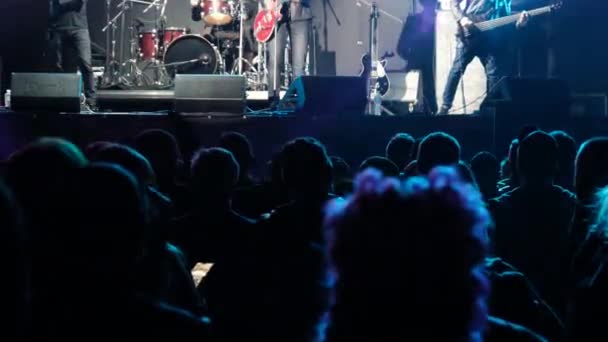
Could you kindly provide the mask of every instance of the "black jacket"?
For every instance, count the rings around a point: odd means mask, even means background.
[[[49,28],[55,30],[78,29],[88,29],[87,12],[86,8],[87,0],[49,0]]]

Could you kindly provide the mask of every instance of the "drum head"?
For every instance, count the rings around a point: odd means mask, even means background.
[[[219,67],[219,55],[213,45],[208,41],[202,37],[197,35],[184,35],[174,40],[168,47],[164,56],[164,61],[168,74],[173,77],[177,74],[213,74],[217,72]]]

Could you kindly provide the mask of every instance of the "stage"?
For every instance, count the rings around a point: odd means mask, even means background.
[[[396,132],[405,132],[420,137],[434,131],[443,131],[453,135],[462,143],[463,159],[468,159],[478,151],[487,150],[497,154],[500,158],[505,157],[509,143],[523,125],[534,124],[546,130],[564,129],[574,136],[578,142],[593,136],[604,135],[608,130],[608,118],[603,116],[565,117],[542,112],[537,115],[519,114],[498,111],[488,115],[451,115],[438,117],[416,114],[397,116],[366,116],[360,113],[343,113],[337,116],[332,113],[318,113],[314,116],[304,113],[297,113],[289,115],[208,115],[204,113],[185,115],[168,111],[146,112],[107,112],[91,114],[52,114],[18,113],[7,111],[0,113],[0,158],[5,159],[16,149],[37,137],[46,136],[64,137],[82,146],[101,139],[129,144],[137,133],[149,128],[162,128],[175,134],[186,158],[199,146],[214,146],[223,131],[238,131],[247,135],[253,143],[258,170],[262,171],[266,163],[284,142],[299,136],[310,136],[320,139],[327,147],[330,154],[339,155],[355,166],[368,156],[383,155],[386,142]]]

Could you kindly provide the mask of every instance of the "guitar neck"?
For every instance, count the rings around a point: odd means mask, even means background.
[[[491,30],[516,23],[520,16],[520,14],[516,14],[477,23],[474,25],[478,30],[483,32]],[[551,5],[528,11],[528,15],[531,17],[542,15],[549,13],[553,11],[553,6]]]

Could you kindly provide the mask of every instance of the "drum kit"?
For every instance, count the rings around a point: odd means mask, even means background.
[[[121,0],[116,6],[118,13],[111,18],[112,4],[113,0],[106,0],[107,14],[107,25],[102,29],[106,36],[106,63],[101,88],[152,89],[167,89],[173,87],[176,74],[221,74],[242,75],[246,77],[251,90],[262,90],[265,86],[265,52],[260,45],[246,59],[244,46],[245,34],[245,9],[242,0],[201,0],[202,19],[211,32],[204,35],[194,34],[184,27],[172,27],[168,25],[165,14],[168,0]],[[146,7],[138,14],[154,10],[154,18],[151,28],[144,28],[144,21],[136,17],[134,9],[139,6]],[[127,19],[134,23],[127,26]],[[124,45],[128,45],[128,50],[124,51]],[[118,44],[117,33],[121,39]]]

